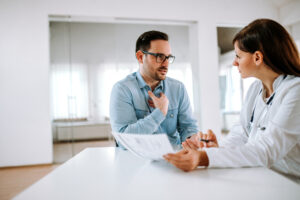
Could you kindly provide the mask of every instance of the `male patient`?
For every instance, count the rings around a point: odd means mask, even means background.
[[[187,137],[197,133],[197,127],[196,122],[192,117],[190,102],[186,89],[182,83],[172,78],[166,77],[170,63],[174,61],[175,57],[171,53],[171,49],[168,40],[168,35],[162,32],[156,31],[149,31],[144,33],[137,39],[136,46],[136,57],[139,64],[139,70],[129,75],[124,79],[116,83],[112,90],[110,102],[110,113],[112,130],[115,132],[143,134],[158,134],[163,133],[167,135],[171,144],[175,146],[186,140]]]

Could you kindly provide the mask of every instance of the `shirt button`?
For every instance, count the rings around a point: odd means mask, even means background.
[[[173,118],[175,116],[172,114],[170,114],[170,117]]]

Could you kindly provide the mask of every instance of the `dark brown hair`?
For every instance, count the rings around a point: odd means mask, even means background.
[[[263,55],[263,59],[265,64],[269,66],[274,72],[281,74],[300,76],[300,60],[296,45],[287,31],[278,23],[272,20],[268,19],[257,19],[245,27],[238,33],[235,36],[233,40],[233,45],[236,41],[239,49],[246,52],[253,53],[256,51],[260,51]]]
[[[168,41],[168,35],[165,33],[158,31],[153,30],[151,31],[146,32],[139,36],[136,43],[136,52],[140,50],[145,51],[149,51],[147,50],[151,47],[150,46],[151,41],[156,40],[163,40]]]

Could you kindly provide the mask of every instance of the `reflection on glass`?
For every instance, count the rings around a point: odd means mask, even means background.
[[[65,157],[70,158],[86,147],[95,146],[114,146],[114,141],[108,138],[112,138],[109,120],[109,110],[110,94],[114,84],[128,75],[138,70],[138,63],[135,57],[135,43],[138,36],[143,32],[155,29],[169,33],[172,50],[172,54],[176,55],[176,61],[170,65],[168,76],[176,79],[182,81],[185,85],[193,107],[193,101],[192,70],[189,52],[189,27],[186,25],[158,25],[98,23],[70,22],[50,22],[50,64],[51,106],[54,148],[54,153],[58,150],[68,155],[61,159],[57,159],[54,154],[54,160],[58,162],[66,161]]]

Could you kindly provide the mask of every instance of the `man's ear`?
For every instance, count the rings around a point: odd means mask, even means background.
[[[255,51],[253,55],[255,64],[258,66],[263,63],[263,55],[261,51]]]
[[[143,64],[143,55],[144,55],[141,50],[140,50],[136,52],[136,57],[139,63],[139,64]]]

